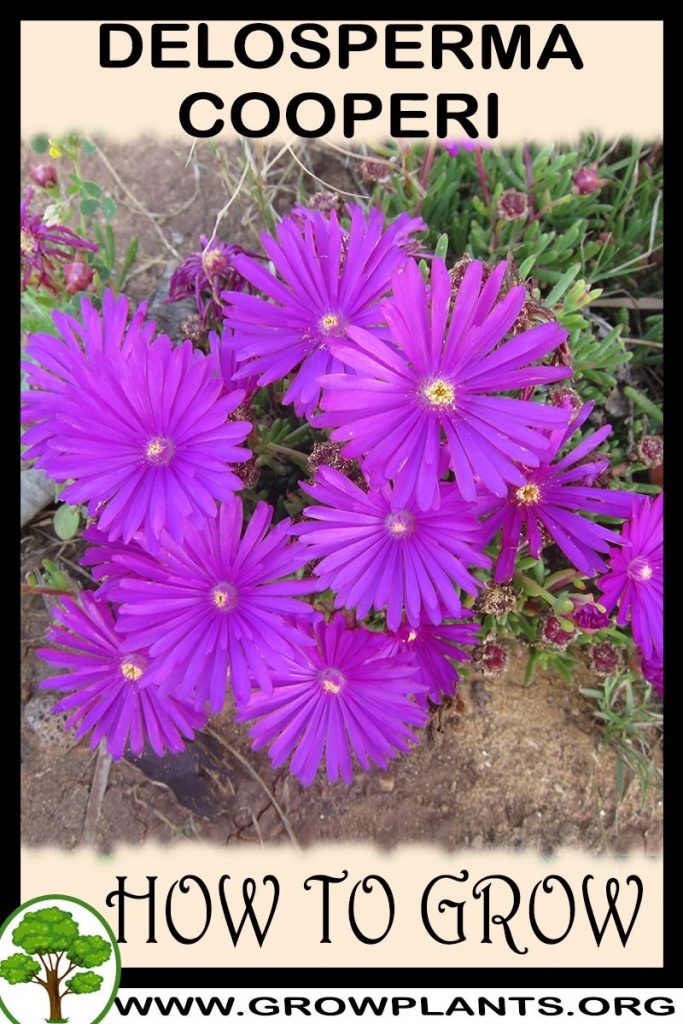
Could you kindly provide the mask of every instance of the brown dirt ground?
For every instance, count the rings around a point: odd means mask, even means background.
[[[284,771],[273,772],[265,752],[251,753],[245,728],[233,724],[228,710],[180,758],[112,764],[101,805],[91,792],[105,765],[84,741],[76,744],[49,710],[54,698],[37,687],[46,666],[35,656],[49,615],[43,597],[27,594],[23,600],[22,695],[22,835],[28,845],[59,844],[69,849],[88,839],[107,852],[117,842],[169,841],[192,836],[218,843],[288,841],[288,830],[303,846],[324,840],[371,841],[384,848],[408,841],[428,841],[448,847],[500,847],[550,850],[571,846],[595,852],[657,851],[661,848],[662,802],[652,791],[643,804],[637,780],[631,780],[621,801],[615,793],[615,753],[604,745],[602,733],[580,688],[592,683],[587,670],[580,671],[572,684],[540,672],[530,687],[523,684],[524,654],[518,651],[503,677],[465,680],[460,688],[460,701],[438,710],[415,752],[394,762],[386,773],[375,770],[359,776],[351,789],[318,780],[306,791]],[[101,142],[116,178],[96,154],[86,162],[85,171],[113,194],[120,206],[115,229],[124,242],[134,234],[140,241],[138,260],[127,291],[135,301],[150,297],[175,260],[171,247],[182,256],[197,248],[198,234],[211,232],[216,215],[231,194],[210,148],[200,145],[187,166],[188,148],[144,139],[128,146]],[[77,547],[54,539],[49,508],[22,534],[23,572],[38,567],[45,556],[57,560],[77,578]],[[233,204],[219,231],[220,236],[254,248],[260,223],[245,195]],[[361,191],[352,161],[313,148],[308,166],[320,177],[350,191]],[[291,202],[297,179],[291,173],[279,191],[277,205]],[[25,152],[22,169],[40,161]]]

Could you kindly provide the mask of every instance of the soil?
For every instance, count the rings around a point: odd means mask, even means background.
[[[55,697],[38,687],[48,668],[36,656],[49,615],[50,598],[28,593],[23,599],[22,710],[22,829],[24,842],[32,845],[55,844],[71,848],[87,840],[107,852],[118,842],[167,841],[195,837],[219,843],[297,841],[303,846],[326,840],[370,841],[386,849],[400,842],[425,841],[451,848],[523,848],[550,852],[562,846],[596,852],[659,851],[663,832],[660,796],[651,789],[643,798],[637,778],[629,779],[620,798],[615,787],[616,755],[606,744],[592,704],[579,692],[594,683],[586,667],[569,683],[540,671],[531,685],[524,685],[525,651],[517,650],[503,676],[463,680],[457,699],[438,708],[415,751],[394,761],[386,773],[376,770],[358,776],[351,789],[319,780],[306,790],[283,770],[272,771],[266,752],[252,753],[245,727],[234,724],[228,709],[179,758],[134,758],[113,764],[65,731],[59,717],[49,712]],[[199,145],[188,162],[189,148],[146,139],[127,145],[101,142],[109,167],[96,155],[86,159],[83,172],[111,192],[120,207],[115,229],[123,247],[134,234],[139,240],[138,259],[126,290],[135,302],[157,294],[153,312],[171,334],[181,313],[161,304],[163,285],[177,259],[198,248],[199,234],[211,234],[217,213],[232,195],[213,150]],[[76,581],[79,573],[77,544],[57,541],[52,529],[53,508],[48,508],[22,532],[23,573],[36,569],[46,557],[58,562]],[[241,193],[220,225],[219,236],[255,249],[262,223],[249,196]],[[318,178],[351,192],[361,192],[354,161],[312,147],[308,167]],[[314,181],[297,167],[280,187],[276,203],[291,204],[300,178],[309,190]],[[41,160],[25,152],[24,171]]]

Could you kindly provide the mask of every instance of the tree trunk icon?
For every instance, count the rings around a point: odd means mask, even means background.
[[[26,913],[12,934],[13,945],[25,951],[11,955],[0,963],[0,977],[12,984],[36,984],[44,988],[49,1001],[48,1024],[67,1021],[63,1014],[62,1001],[70,994],[79,995],[96,992],[101,988],[103,977],[91,970],[79,970],[99,966],[112,956],[112,944],[97,935],[81,935],[77,924],[69,912],[54,906]]]

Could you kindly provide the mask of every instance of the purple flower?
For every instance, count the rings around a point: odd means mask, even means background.
[[[464,609],[453,584],[474,595],[482,584],[468,571],[471,566],[488,567],[491,561],[481,552],[480,526],[453,484],[441,484],[440,506],[437,510],[421,511],[414,499],[399,501],[389,485],[376,492],[365,492],[332,467],[320,466],[313,486],[302,483],[300,488],[321,504],[304,509],[304,515],[315,522],[302,523],[295,528],[301,544],[312,559],[322,559],[313,571],[319,578],[320,589],[331,589],[336,593],[335,607],[355,608],[358,619],[364,618],[373,607],[378,611],[386,608],[388,628],[397,631],[405,613],[408,623],[415,628],[422,623],[423,611],[434,626],[440,624],[445,616],[459,617]]]
[[[214,375],[222,381],[224,392],[228,394],[240,389],[244,395],[242,401],[247,401],[258,388],[256,375],[239,381],[235,381],[235,375],[241,364],[236,355],[233,333],[229,327],[224,327],[220,336],[214,331],[209,332],[209,339],[210,353],[214,367]]]
[[[144,548],[144,535],[138,534],[126,544],[121,540],[113,541],[93,523],[83,530],[82,536],[87,546],[80,561],[81,565],[88,568],[93,578],[99,585],[94,595],[98,601],[103,599],[115,603],[120,603],[122,599],[118,587],[120,581],[133,573],[141,579],[159,566],[155,558]]]
[[[595,403],[591,402],[584,405],[582,410],[567,429],[553,432],[549,449],[535,468],[521,467],[522,483],[511,486],[502,500],[487,497],[481,498],[478,504],[481,513],[491,513],[482,525],[489,539],[501,528],[501,550],[496,564],[495,579],[501,582],[513,576],[517,551],[524,532],[532,557],[541,558],[544,529],[577,569],[590,577],[605,570],[605,563],[600,554],[610,551],[610,544],[620,543],[618,535],[581,514],[626,517],[629,513],[633,496],[624,492],[593,487],[590,482],[610,464],[606,456],[597,462],[584,461],[610,433],[611,427],[607,425],[586,437],[558,461],[553,461],[558,453],[589,416]]]
[[[82,592],[78,602],[69,597],[62,598],[62,605],[52,612],[56,622],[46,634],[56,647],[38,650],[40,657],[52,664],[68,670],[67,674],[54,675],[41,682],[41,687],[70,691],[53,709],[54,713],[71,712],[65,726],[74,728],[78,739],[92,730],[91,747],[95,748],[102,739],[106,740],[108,752],[116,760],[121,758],[128,744],[135,755],[141,756],[146,740],[159,757],[167,750],[176,754],[184,748],[183,738],[193,739],[195,730],[204,728],[206,717],[185,701],[173,695],[162,695],[160,688],[147,680],[148,652],[143,648],[124,650],[125,637],[115,631],[115,619],[109,607],[89,592]]]
[[[23,291],[31,284],[37,287],[44,286],[54,293],[59,291],[53,276],[57,269],[56,263],[63,263],[71,257],[71,253],[64,250],[86,250],[92,252],[98,251],[98,246],[81,238],[69,229],[61,225],[48,226],[42,219],[41,214],[33,214],[28,210],[34,190],[28,188],[20,209],[20,268],[22,277],[21,286]]]
[[[444,694],[453,696],[459,676],[452,662],[471,661],[471,654],[461,649],[461,645],[475,645],[478,641],[476,624],[444,622],[434,626],[423,613],[421,623],[416,627],[404,622],[397,632],[387,638],[383,652],[388,657],[396,656],[414,659],[418,669],[415,680],[424,686],[425,691],[414,694],[420,706],[427,707],[427,697],[434,704],[439,704]],[[471,612],[463,608],[462,616],[471,616]]]
[[[616,605],[619,609],[616,622],[624,626],[630,619],[632,634],[646,662],[656,656],[663,658],[663,495],[659,494],[654,500],[641,495],[630,495],[633,502],[631,517],[624,525],[621,532],[622,546],[612,551],[608,573],[598,580],[598,585],[603,594],[601,602],[609,613]]]
[[[655,654],[650,658],[645,658],[641,653],[641,671],[643,676],[655,689],[660,699],[663,699],[664,693],[664,667],[662,657]]]
[[[24,459],[40,458],[46,455],[59,428],[57,417],[69,388],[86,390],[96,388],[98,380],[105,374],[108,361],[120,352],[126,359],[133,348],[146,346],[153,336],[155,328],[153,320],[145,322],[146,304],[139,305],[128,324],[128,301],[125,296],[117,298],[108,290],[102,299],[102,314],[97,313],[88,297],[81,298],[81,322],[69,315],[56,311],[51,314],[59,336],[43,333],[30,335],[26,353],[28,357],[22,364],[30,389],[22,392],[22,424],[33,424],[22,434],[22,443],[28,447]]]
[[[198,521],[216,516],[216,499],[225,499],[243,485],[226,463],[248,461],[252,452],[239,446],[251,429],[249,422],[228,422],[228,414],[242,401],[242,391],[223,396],[221,382],[212,378],[212,361],[193,349],[189,340],[174,349],[169,338],[161,334],[151,343],[129,345],[125,353],[108,344],[106,358],[97,358],[98,373],[83,370],[82,361],[73,358],[68,370],[78,369],[73,385],[61,377],[48,385],[46,405],[47,423],[42,425],[39,442],[47,432],[52,435],[36,463],[57,481],[72,480],[62,492],[63,501],[88,504],[88,515],[99,517],[99,528],[113,540],[121,537],[126,543],[142,528],[150,546],[165,528],[178,540],[182,539],[184,522],[189,516]],[[55,366],[48,351],[45,370]],[[33,458],[36,452],[30,447],[24,457]],[[36,358],[37,351],[29,345],[28,354]]]
[[[574,597],[574,609],[571,615],[572,621],[583,631],[589,633],[599,630],[609,628],[611,621],[609,616],[600,606],[595,604],[592,600],[585,600]]]
[[[283,404],[293,404],[297,415],[310,416],[316,408],[320,392],[319,378],[324,374],[345,369],[330,349],[335,341],[346,338],[348,330],[359,326],[377,333],[383,320],[377,301],[388,291],[392,272],[408,260],[402,248],[409,232],[420,229],[422,222],[402,214],[383,232],[384,216],[375,208],[366,215],[359,206],[350,207],[351,224],[348,233],[343,230],[334,211],[327,216],[311,210],[299,210],[299,217],[285,217],[276,230],[277,239],[262,234],[263,246],[280,276],[276,277],[254,260],[242,255],[234,261],[239,272],[268,298],[232,293],[225,314],[234,331],[238,358],[251,361],[237,372],[238,379],[257,374],[259,385],[273,383],[299,367],[286,393]]]
[[[199,315],[204,323],[220,318],[223,314],[223,304],[220,298],[222,292],[241,291],[249,287],[246,281],[235,267],[235,257],[244,254],[260,258],[237,245],[229,245],[216,239],[210,245],[207,237],[203,235],[200,237],[201,251],[192,253],[185,258],[173,274],[169,286],[169,294],[166,302],[180,301],[190,296],[194,297]]]
[[[439,501],[439,453],[442,437],[463,498],[474,501],[477,479],[485,489],[504,497],[509,482],[520,488],[526,481],[516,462],[538,467],[540,454],[548,448],[548,439],[541,431],[567,424],[565,410],[491,394],[568,377],[572,371],[565,367],[528,365],[556,348],[568,335],[554,323],[541,324],[501,344],[525,301],[525,288],[515,287],[494,307],[507,265],[499,264],[481,290],[483,264],[471,261],[460,285],[448,328],[452,284],[443,260],[433,259],[430,293],[416,265],[411,261],[393,279],[393,298],[380,304],[395,343],[385,341],[356,326],[348,329],[352,343],[334,345],[334,354],[358,372],[356,379],[340,373],[324,376],[323,414],[316,418],[316,426],[333,427],[332,440],[347,441],[343,454],[348,458],[365,455],[364,466],[374,487],[386,480],[395,480],[398,500],[404,502],[415,492],[420,509],[429,509]]]
[[[155,662],[154,671],[166,693],[165,675],[173,671],[182,693],[200,709],[208,701],[213,712],[222,709],[229,677],[238,704],[247,702],[253,677],[259,687],[270,693],[272,670],[283,671],[286,658],[297,659],[300,633],[285,617],[315,614],[311,606],[295,598],[314,590],[311,580],[284,579],[303,565],[306,556],[297,544],[290,543],[291,525],[287,519],[268,531],[274,509],[259,502],[240,541],[243,517],[242,502],[235,496],[222,504],[218,516],[199,528],[188,522],[181,546],[166,534],[153,565],[140,565],[135,552],[130,560],[119,554],[119,565],[130,565],[132,575],[116,583],[116,598],[123,601],[119,624],[133,643],[148,647]]]
[[[408,696],[423,687],[414,680],[416,669],[410,659],[383,655],[384,636],[364,629],[347,629],[342,615],[337,613],[329,624],[322,622],[306,629],[313,644],[302,648],[277,677],[272,695],[256,694],[245,709],[237,715],[238,722],[260,719],[250,730],[256,750],[270,743],[269,754],[274,767],[279,767],[294,750],[290,770],[305,786],[312,782],[324,756],[327,775],[332,782],[340,778],[348,785],[352,780],[352,752],[364,770],[369,770],[371,760],[384,770],[398,751],[410,752],[410,742],[418,742],[409,726],[422,726],[426,720],[426,714]]]
[[[440,140],[439,145],[446,150],[451,157],[457,157],[461,151],[472,152],[482,148],[490,148],[490,143],[478,139],[464,138],[460,138],[456,140]]]

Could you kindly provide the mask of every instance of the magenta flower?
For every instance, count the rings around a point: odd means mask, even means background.
[[[132,644],[149,647],[156,675],[166,693],[165,677],[171,673],[180,680],[179,691],[201,709],[207,701],[215,713],[223,707],[229,678],[238,704],[244,704],[250,695],[252,677],[265,692],[272,692],[271,672],[284,670],[286,658],[297,660],[302,639],[298,630],[285,617],[314,615],[313,607],[295,598],[313,591],[311,580],[285,579],[302,566],[307,556],[299,546],[290,542],[291,526],[287,519],[268,531],[274,509],[259,502],[241,540],[243,503],[234,497],[222,503],[218,516],[199,528],[188,522],[181,546],[166,534],[153,566],[141,565],[135,552],[129,562],[123,554],[117,557],[120,566],[130,564],[131,576],[117,581],[116,596],[123,601],[119,623]]]
[[[233,293],[225,297],[227,323],[234,328],[238,358],[250,361],[237,372],[238,380],[256,374],[260,386],[279,380],[299,367],[287,390],[283,404],[293,404],[297,415],[310,417],[317,405],[320,392],[319,379],[324,374],[345,369],[331,351],[334,342],[347,337],[348,330],[358,326],[377,334],[383,321],[377,301],[388,292],[392,273],[408,259],[402,248],[409,232],[421,229],[422,222],[402,214],[383,232],[384,215],[374,208],[366,216],[359,206],[350,207],[351,224],[347,234],[332,210],[328,217],[316,211],[300,211],[304,216],[284,218],[276,231],[277,239],[262,234],[263,245],[279,276],[275,276],[253,259],[243,256],[235,259],[235,267],[248,281],[266,295],[267,299]]]
[[[443,622],[439,625],[433,625],[423,613],[421,624],[415,627],[404,622],[397,632],[387,637],[383,650],[386,656],[413,659],[418,669],[415,680],[424,686],[424,691],[416,692],[415,696],[420,706],[427,707],[427,697],[434,704],[439,704],[444,695],[453,696],[459,676],[453,662],[472,661],[471,654],[461,649],[463,645],[474,645],[478,643],[477,624]],[[462,616],[471,616],[471,612],[463,608]]]
[[[88,568],[93,578],[99,585],[94,595],[97,600],[105,600],[115,603],[120,603],[122,599],[118,587],[120,581],[132,574],[144,579],[148,573],[158,568],[158,564],[154,556],[148,552],[144,546],[144,535],[138,534],[126,544],[122,540],[113,541],[94,524],[86,527],[82,533],[82,539],[88,543],[80,561],[81,565]]]
[[[439,140],[439,145],[446,150],[451,157],[457,157],[461,151],[472,152],[484,148],[490,148],[490,143],[478,139],[460,138],[456,140]]]
[[[192,253],[182,261],[171,277],[167,302],[179,301],[194,296],[199,315],[204,323],[221,318],[223,314],[223,304],[220,297],[222,292],[242,291],[250,286],[236,269],[234,261],[236,256],[244,254],[259,258],[256,254],[249,253],[239,245],[229,245],[218,240],[213,240],[210,245],[208,238],[202,234],[200,238],[201,251]]]
[[[92,593],[83,591],[78,601],[64,596],[61,606],[52,611],[56,622],[46,634],[56,647],[38,650],[40,657],[52,664],[68,670],[66,674],[53,675],[41,682],[41,687],[69,691],[52,709],[54,713],[70,712],[65,727],[74,729],[78,739],[92,731],[90,746],[94,748],[104,739],[109,753],[116,760],[121,758],[128,745],[135,755],[141,756],[146,740],[159,757],[167,750],[176,754],[184,748],[183,738],[194,739],[194,730],[204,728],[206,717],[185,701],[171,694],[162,695],[160,688],[147,680],[148,653],[144,648],[123,650],[124,637],[115,631],[115,619],[107,604],[96,600]]]
[[[72,481],[62,492],[63,501],[88,504],[88,515],[98,516],[100,529],[113,540],[129,541],[142,529],[150,546],[166,528],[178,541],[182,539],[185,520],[192,516],[197,522],[216,516],[216,499],[225,499],[243,485],[227,464],[248,461],[252,452],[240,446],[252,426],[245,421],[228,422],[228,414],[242,401],[242,391],[223,396],[221,382],[212,378],[212,361],[193,349],[189,340],[174,348],[169,338],[160,334],[153,343],[133,346],[127,354],[111,349],[98,374],[81,375],[75,386],[66,383],[59,393],[47,391],[48,430],[52,433],[51,441],[35,463],[57,481]],[[35,453],[29,448],[24,457],[31,458]]]
[[[606,456],[593,463],[585,460],[610,433],[611,427],[606,425],[582,440],[564,456],[554,461],[560,451],[584,423],[592,411],[594,402],[585,404],[568,428],[553,432],[549,448],[536,468],[522,467],[523,483],[509,487],[503,499],[484,497],[478,502],[479,512],[490,514],[483,524],[488,540],[501,528],[501,549],[496,565],[495,580],[500,582],[512,578],[517,553],[523,533],[533,558],[541,558],[544,529],[576,568],[589,577],[605,570],[603,555],[608,552],[611,544],[621,543],[614,531],[585,518],[585,514],[622,518],[629,515],[633,495],[625,492],[594,487],[590,484],[610,463]]]
[[[332,440],[348,442],[342,452],[346,458],[364,457],[364,467],[374,487],[394,479],[398,501],[404,502],[415,493],[420,509],[430,509],[439,501],[440,449],[442,437],[463,498],[474,501],[477,483],[495,495],[505,496],[509,482],[521,488],[526,480],[517,462],[536,467],[549,442],[543,431],[567,424],[565,410],[502,396],[494,393],[557,380],[572,375],[568,367],[529,365],[561,345],[568,333],[554,323],[543,324],[503,342],[524,304],[525,288],[515,287],[494,307],[506,266],[500,263],[481,289],[483,265],[477,261],[470,262],[458,291],[448,327],[452,283],[442,259],[432,260],[431,291],[427,287],[417,266],[411,261],[393,278],[393,297],[380,305],[394,342],[384,340],[356,326],[348,328],[349,342],[334,345],[334,354],[357,372],[356,379],[341,373],[327,374],[322,380],[324,395],[321,406],[326,411],[315,419],[316,426],[333,427]]]
[[[329,624],[321,622],[305,630],[314,643],[301,649],[298,654],[275,679],[272,695],[255,694],[249,704],[236,716],[239,722],[261,719],[250,729],[254,750],[270,744],[269,754],[274,767],[279,767],[294,752],[289,770],[306,786],[312,782],[324,757],[327,776],[333,782],[340,778],[349,785],[353,776],[352,753],[365,771],[372,761],[384,770],[399,751],[410,752],[410,744],[419,742],[410,727],[424,725],[427,716],[408,696],[423,687],[414,680],[416,668],[410,659],[386,657],[382,652],[384,636],[364,629],[347,629],[342,614],[336,614]]]
[[[609,571],[597,581],[603,595],[601,602],[609,613],[616,605],[619,610],[616,620],[619,625],[624,625],[630,620],[633,637],[645,660],[649,661],[657,655],[661,661],[663,653],[663,494],[658,495],[655,499],[630,494],[633,503],[631,517],[623,526],[621,535],[622,545],[611,553]]]
[[[590,633],[603,629],[609,628],[611,621],[609,615],[590,599],[586,600],[573,598],[574,609],[571,615],[572,620],[579,628],[585,632]]]
[[[214,375],[222,381],[224,392],[228,395],[236,390],[242,390],[244,395],[242,401],[248,400],[258,388],[256,376],[245,378],[239,381],[235,381],[235,375],[241,364],[236,355],[233,333],[229,327],[224,327],[220,336],[214,331],[209,332],[210,355],[214,366]]]
[[[20,208],[20,268],[22,277],[21,284],[22,292],[31,284],[37,287],[43,286],[56,294],[59,290],[53,276],[57,269],[57,263],[63,263],[72,257],[72,251],[77,250],[94,252],[98,251],[98,246],[81,238],[69,229],[61,225],[48,226],[43,220],[40,214],[33,214],[28,210],[34,190],[29,187]]]
[[[373,607],[378,611],[385,609],[389,630],[398,631],[404,612],[411,627],[421,626],[423,611],[434,626],[440,624],[445,616],[459,617],[464,610],[454,585],[474,595],[482,584],[468,571],[473,566],[488,567],[491,561],[483,554],[479,524],[453,484],[441,484],[440,508],[428,512],[420,509],[414,499],[399,501],[389,485],[376,492],[364,492],[337,470],[321,465],[312,485],[302,483],[300,487],[320,504],[304,509],[304,516],[315,521],[303,523],[294,528],[300,543],[311,559],[322,559],[314,568],[321,589],[331,589],[336,593],[335,607],[355,608],[358,620],[364,618]]]
[[[128,323],[128,301],[125,296],[117,298],[108,290],[103,297],[101,315],[95,310],[89,298],[81,298],[81,321],[56,310],[52,316],[58,335],[42,333],[30,335],[26,353],[27,359],[21,363],[30,389],[22,392],[22,424],[33,424],[22,434],[22,443],[28,447],[24,459],[42,458],[47,454],[58,429],[57,417],[69,388],[92,391],[97,388],[100,377],[106,374],[107,363],[120,352],[126,359],[133,348],[145,347],[154,335],[154,321],[145,321],[147,304],[140,305]]]

